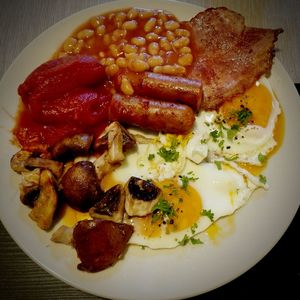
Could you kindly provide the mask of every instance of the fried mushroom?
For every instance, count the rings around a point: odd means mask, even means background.
[[[53,218],[57,207],[58,199],[56,188],[56,184],[55,179],[51,172],[45,169],[41,171],[40,182],[40,187],[39,185],[40,190],[38,198],[34,203],[34,206],[29,215],[37,224],[41,229],[45,230],[49,230],[53,223]]]
[[[162,193],[161,189],[153,184],[152,182],[148,181],[132,176],[127,183],[125,187],[125,210],[129,216],[145,216],[151,213],[153,208],[160,198]]]
[[[101,219],[112,220],[119,223],[123,221],[124,209],[125,201],[125,197],[122,185],[117,184],[104,193],[99,202],[96,203],[89,211],[90,215],[94,218]]]
[[[103,192],[102,192],[93,163],[88,161],[79,161],[69,168],[63,176],[61,182],[62,193],[67,203],[73,208],[80,211],[85,212],[87,211],[96,203]]]

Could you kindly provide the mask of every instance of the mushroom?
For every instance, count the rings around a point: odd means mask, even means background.
[[[40,178],[41,170],[37,168],[31,171],[22,172],[22,182],[21,182],[19,187],[20,191],[20,199],[22,203],[30,207],[34,207],[34,203],[37,199],[39,195],[40,189],[39,184],[40,186]]]
[[[127,183],[125,187],[125,210],[129,216],[145,216],[151,213],[153,208],[160,198],[162,194],[161,189],[153,184],[152,182],[148,181],[132,176]]]
[[[27,169],[36,168],[46,169],[50,170],[55,177],[58,178],[61,176],[63,169],[63,164],[60,162],[44,158],[36,157],[29,157],[25,162],[25,166]]]
[[[51,152],[54,159],[64,160],[68,160],[71,159],[76,156],[86,154],[88,153],[93,140],[93,136],[88,134],[77,134],[73,136],[65,138],[61,141],[57,143],[54,147]]]
[[[53,233],[51,237],[51,241],[58,243],[61,243],[66,245],[70,245],[72,244],[73,232],[74,227],[70,227],[63,225],[62,225]]]
[[[125,198],[123,189],[121,185],[117,184],[104,193],[99,202],[98,202],[90,209],[89,213],[93,218],[111,220],[120,223],[123,221]]]
[[[13,170],[18,173],[24,172],[29,170],[26,167],[26,161],[32,156],[32,152],[27,151],[23,150],[21,150],[19,151],[13,155],[10,161],[10,165]]]
[[[83,212],[87,211],[96,203],[103,192],[102,192],[93,163],[88,161],[79,161],[69,168],[63,176],[61,180],[62,193],[66,201],[71,207],[75,209]]]
[[[109,160],[109,156],[108,151],[105,151],[103,154],[94,161],[94,164],[97,176],[99,181],[101,181],[105,175],[111,172],[117,168],[119,165],[120,167],[120,163],[111,163]]]
[[[136,144],[134,137],[122,126],[118,122],[114,122],[107,126],[103,132],[100,136],[96,138],[94,146],[95,150],[101,153],[108,150],[109,156],[109,161],[112,163],[116,163],[124,160],[124,153],[128,150],[133,148]]]
[[[58,199],[56,189],[56,183],[54,177],[50,171],[45,169],[41,171],[40,180],[40,187],[39,185],[40,190],[39,195],[37,199],[34,203],[34,206],[29,215],[38,225],[41,229],[46,230],[50,229],[52,225],[55,211],[56,211]]]

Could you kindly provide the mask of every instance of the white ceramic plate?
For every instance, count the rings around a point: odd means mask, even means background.
[[[247,205],[238,211],[235,216],[233,233],[220,241],[217,245],[209,243],[200,246],[182,247],[174,250],[162,251],[141,250],[137,247],[130,247],[124,259],[111,268],[99,273],[93,274],[77,271],[76,266],[78,262],[75,251],[69,247],[49,242],[50,234],[38,229],[28,216],[29,209],[20,204],[18,186],[19,177],[10,170],[9,163],[10,158],[17,150],[10,142],[13,124],[18,102],[17,87],[34,68],[50,58],[56,49],[75,28],[93,15],[123,7],[135,6],[166,9],[173,12],[180,20],[188,20],[202,9],[199,7],[183,3],[159,0],[143,1],[120,1],[107,3],[84,10],[56,24],[42,34],[25,48],[6,73],[0,84],[1,105],[0,110],[0,131],[1,153],[0,157],[1,177],[1,191],[0,214],[1,220],[9,233],[24,252],[43,268],[68,284],[92,294],[108,298],[129,299],[178,299],[197,295],[216,288],[234,279],[249,269],[267,254],[284,233],[296,213],[300,200],[298,183],[300,176],[300,169],[297,164],[300,145],[299,137],[300,129],[299,117],[300,113],[300,105],[299,98],[291,80],[279,61],[275,59],[270,80],[272,86],[283,107],[286,120],[286,131],[283,145],[280,150],[271,160],[266,171],[270,190],[256,192]]]

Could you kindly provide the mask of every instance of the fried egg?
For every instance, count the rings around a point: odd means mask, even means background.
[[[204,163],[197,165],[189,161],[185,165],[184,171],[182,175],[173,177],[162,181],[154,181],[157,186],[161,188],[163,195],[161,201],[167,201],[171,213],[164,215],[154,212],[144,217],[136,217],[126,218],[125,222],[134,226],[134,233],[128,243],[148,247],[153,249],[172,248],[188,243],[197,244],[201,242],[196,235],[206,230],[213,223],[220,218],[225,216],[230,215],[246,203],[252,192],[258,187],[244,175],[225,163],[220,170],[215,163]],[[147,180],[147,174],[139,172],[142,171],[137,164],[126,163],[115,171],[113,175],[113,182],[124,182],[130,175],[142,177]],[[131,155],[130,159],[134,159]]]
[[[205,111],[201,112],[197,118],[193,132],[193,136],[189,141],[186,148],[186,157],[199,164],[205,158],[211,161],[217,160],[221,157],[231,161],[247,163],[254,165],[261,165],[262,157],[266,156],[276,145],[273,133],[275,128],[277,119],[281,112],[280,106],[273,93],[269,83],[265,78],[263,78],[241,96],[235,97],[231,102],[227,102],[220,108],[218,112],[214,111],[209,112]]]

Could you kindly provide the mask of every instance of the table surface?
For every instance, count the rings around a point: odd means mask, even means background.
[[[245,295],[250,296],[267,296],[283,294],[286,296],[291,295],[299,299],[300,274],[299,257],[300,250],[298,245],[300,220],[299,211],[287,231],[278,243],[266,257],[250,270],[229,284],[201,296],[201,299],[227,298],[227,296],[241,297]],[[107,1],[87,0],[5,0],[0,2],[0,29],[1,33],[0,44],[1,53],[0,60],[0,78],[23,48],[42,32],[63,18],[83,9]],[[99,299],[67,285],[46,272],[28,258],[9,236],[0,222],[0,299],[11,299]],[[203,7],[220,6],[225,6],[238,12],[245,16],[247,25],[259,27],[277,28],[282,27],[284,31],[276,45],[277,47],[276,55],[288,72],[293,82],[300,83],[300,72],[299,63],[300,41],[299,33],[300,25],[300,20],[298,16],[300,9],[300,1],[260,0],[229,1],[187,0],[185,2],[197,4]]]

